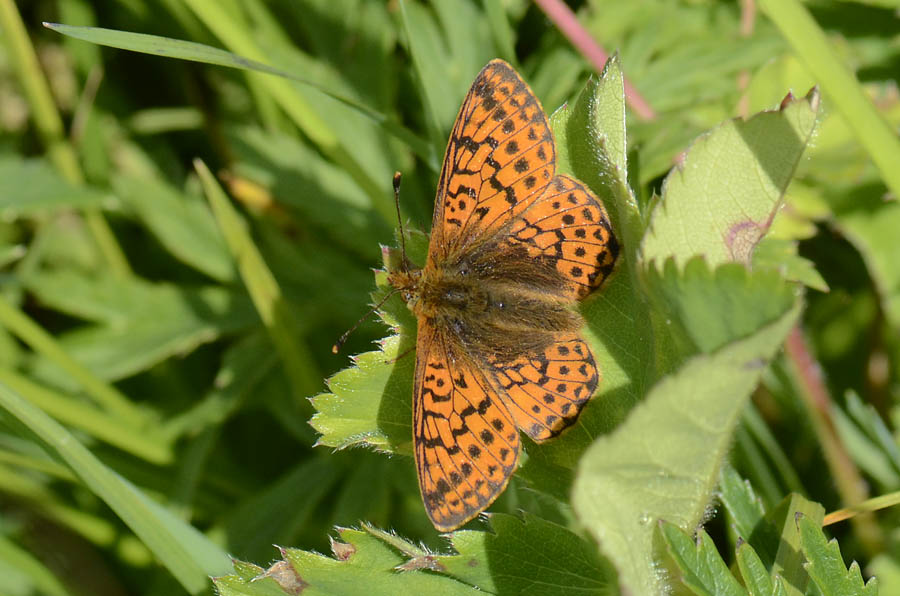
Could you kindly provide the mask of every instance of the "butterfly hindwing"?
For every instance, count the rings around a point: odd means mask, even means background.
[[[537,354],[523,356],[511,362],[494,365],[495,379],[517,426],[534,440],[539,442],[555,436],[575,422],[581,410],[593,394],[599,382],[599,374],[592,354],[586,342],[575,333],[562,334]]]
[[[444,335],[420,319],[417,346],[413,417],[415,456],[420,488],[426,510],[436,528],[443,530],[454,529],[472,518],[492,503],[503,490],[515,468],[519,451],[519,436],[514,422],[504,404],[478,367]]]
[[[613,234],[608,215],[601,202],[579,181],[564,175],[557,175],[543,196],[510,224],[508,242],[525,246],[531,258],[542,259],[553,263],[557,271],[568,283],[567,298],[580,299],[599,286],[612,272],[619,250],[618,242]]]

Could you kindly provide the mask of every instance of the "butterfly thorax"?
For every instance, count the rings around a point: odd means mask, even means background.
[[[419,320],[445,332],[447,339],[461,346],[471,355],[495,362],[508,360],[515,355],[540,351],[552,341],[553,336],[561,331],[577,331],[582,321],[572,309],[572,302],[560,297],[556,289],[559,282],[551,271],[549,276],[541,276],[541,268],[532,263],[530,276],[506,265],[509,259],[497,258],[484,260],[448,259],[439,266],[427,266],[423,269],[391,273],[389,280],[394,287],[400,289],[408,306]]]

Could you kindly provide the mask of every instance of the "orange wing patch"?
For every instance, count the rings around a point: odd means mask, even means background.
[[[539,101],[527,85],[509,65],[501,61],[492,61],[478,75],[462,106],[449,140],[437,194],[430,257],[439,259],[498,229],[542,195],[555,174],[555,146],[548,122]]]
[[[571,298],[581,299],[601,284],[612,272],[619,250],[607,213],[598,199],[578,181],[563,175],[557,175],[544,196],[511,224],[509,243],[525,245],[530,257],[551,260],[562,277],[570,283]]]
[[[496,380],[506,397],[505,401],[517,426],[534,440],[539,442],[554,437],[575,422],[582,408],[593,394],[599,383],[599,374],[592,354],[586,343],[574,333],[561,336],[544,350],[543,354],[530,357],[524,357],[512,362],[496,366]]]
[[[462,525],[490,505],[504,489],[516,466],[519,452],[518,430],[505,405],[477,367],[462,354],[454,350],[440,334],[420,324],[416,368],[417,374],[413,416],[415,456],[420,488],[426,510],[437,530],[450,530]]]

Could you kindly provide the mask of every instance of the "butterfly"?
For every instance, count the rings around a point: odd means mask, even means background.
[[[600,376],[593,354],[579,331],[584,323],[574,306],[611,275],[620,249],[603,204],[580,180],[556,172],[556,147],[546,114],[534,93],[510,65],[499,59],[490,62],[479,72],[463,102],[448,141],[436,194],[432,228],[425,265],[417,269],[403,257],[402,265],[389,272],[388,280],[418,319],[413,404],[413,446],[420,490],[427,514],[437,530],[453,531],[486,509],[504,490],[517,465],[521,447],[520,430],[538,443],[554,437],[573,423],[598,386]]]

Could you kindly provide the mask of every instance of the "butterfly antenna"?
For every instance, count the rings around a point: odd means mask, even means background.
[[[393,185],[395,204],[400,232],[402,263],[403,272],[408,272],[408,262],[405,244],[405,232],[403,228],[403,224],[400,209],[400,204],[399,193],[401,181],[401,172],[395,171],[393,178]]]
[[[370,309],[350,328],[346,331],[332,347],[332,353],[337,354],[351,333],[357,329],[361,323],[368,318],[371,314],[375,312],[390,298],[400,290],[395,287],[377,304]]]

